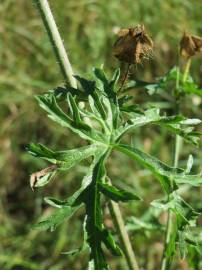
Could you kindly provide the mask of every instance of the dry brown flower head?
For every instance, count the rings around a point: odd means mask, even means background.
[[[140,63],[142,59],[147,58],[152,55],[151,54],[153,49],[153,42],[147,33],[146,33],[144,25],[139,25],[134,28],[121,29],[118,33],[118,38],[114,45],[114,53],[115,57],[119,59],[120,61],[125,62],[129,64],[136,64]]]
[[[202,51],[202,37],[191,35],[190,35],[185,32],[184,32],[183,36],[180,42],[180,55],[186,58],[189,58]]]

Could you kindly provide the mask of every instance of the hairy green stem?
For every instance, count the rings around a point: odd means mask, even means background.
[[[166,255],[167,248],[171,239],[171,238],[173,231],[173,214],[171,210],[168,211],[168,216],[166,229],[166,233],[165,240],[164,249],[161,266],[161,270],[169,270],[171,266],[173,257],[172,254],[170,258],[169,259]],[[178,167],[180,152],[182,145],[182,138],[178,135],[176,135],[175,140],[174,162],[174,168]],[[191,58],[189,58],[186,63],[185,66],[182,79],[182,80],[183,85],[186,81],[188,77],[191,63]],[[175,113],[178,114],[179,114],[180,110],[180,105],[179,96],[177,101],[176,99]],[[176,88],[179,89],[179,72],[177,77],[176,84]],[[168,201],[170,200],[170,196],[168,196]]]
[[[73,75],[73,70],[71,65],[66,51],[60,35],[56,24],[50,8],[49,4],[47,0],[33,0],[36,4],[37,7],[39,11],[45,27],[48,35],[55,54],[59,65],[63,76],[66,83],[70,82],[69,83],[72,87],[76,88],[77,86],[76,80]]]

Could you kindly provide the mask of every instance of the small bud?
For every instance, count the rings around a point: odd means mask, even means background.
[[[121,29],[117,34],[119,38],[117,40],[114,45],[114,53],[115,57],[119,59],[121,62],[125,62],[131,64],[136,64],[140,63],[142,59],[147,58],[151,55],[153,48],[153,43],[151,39],[145,30],[144,25],[138,25],[137,27],[133,28]]]
[[[185,32],[184,32],[183,36],[180,42],[180,55],[185,58],[189,58],[202,51],[202,38],[197,36],[190,35]]]

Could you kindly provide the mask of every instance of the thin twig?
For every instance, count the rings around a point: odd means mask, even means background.
[[[140,269],[137,262],[131,243],[129,237],[128,233],[125,226],[121,211],[119,206],[118,203],[115,202],[111,200],[109,202],[109,207],[110,213],[111,215],[118,234],[127,263],[128,266],[130,270],[138,270]],[[111,184],[111,182],[108,178],[109,184]]]
[[[69,83],[72,87],[76,88],[77,86],[76,80],[73,75],[73,70],[71,65],[66,51],[60,35],[56,24],[50,8],[49,4],[47,0],[33,0],[36,4],[37,7],[39,11],[45,27],[49,37],[51,43],[55,54],[62,73],[66,83],[70,82]]]
[[[168,258],[166,255],[167,248],[171,239],[171,238],[173,231],[173,214],[171,210],[169,208],[168,212],[168,216],[166,229],[166,233],[165,240],[164,249],[161,266],[161,270],[169,270],[171,266],[173,257]],[[175,143],[174,162],[174,166],[175,168],[178,167],[180,153],[182,146],[182,138],[178,135],[176,135],[175,138]],[[191,59],[189,58],[186,63],[182,79],[182,83],[185,83],[188,77],[191,63]],[[180,110],[180,103],[179,99],[177,100],[176,101],[176,107],[175,105],[176,114],[179,114]],[[179,77],[179,73],[177,79],[176,84],[176,88],[179,89],[179,82],[180,84]],[[170,199],[168,195],[168,202],[169,200]]]
[[[183,77],[182,80],[184,84],[186,82],[188,77],[191,64],[191,58],[188,58],[187,63],[186,61],[185,68],[183,73]]]
[[[124,85],[129,73],[129,71],[131,64],[129,64],[128,63],[127,68],[122,81],[121,84],[120,89],[119,87],[119,91],[121,91]]]
[[[112,217],[113,217],[114,223],[116,227],[122,246],[124,254],[126,258],[127,263],[130,270],[139,270],[139,269],[135,255],[126,229],[124,223],[123,219],[118,203],[114,202],[110,200],[109,205],[110,212]]]
[[[161,266],[161,270],[169,270],[172,262],[172,257],[170,258],[169,259],[167,255],[166,257],[166,253],[169,243],[170,242],[173,230],[173,215],[172,210],[169,209],[168,211],[168,215],[166,229],[166,233],[165,240],[164,249]],[[178,135],[176,135],[175,140],[175,145],[174,162],[174,166],[175,168],[178,167],[180,151],[181,149],[181,137]],[[170,201],[170,196],[168,196],[168,201]]]

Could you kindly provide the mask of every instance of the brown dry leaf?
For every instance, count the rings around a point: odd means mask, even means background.
[[[47,167],[40,171],[33,173],[30,177],[30,185],[33,191],[34,191],[34,187],[35,187],[40,178],[46,175],[51,172],[55,171],[58,167],[57,165],[52,165],[48,167]]]
[[[180,54],[182,57],[189,58],[202,51],[202,37],[190,35],[185,32],[184,32],[183,36],[180,42]]]
[[[119,59],[120,61],[125,62],[131,64],[136,64],[140,63],[143,58],[147,58],[151,55],[153,48],[153,43],[151,39],[145,30],[144,25],[139,25],[134,28],[121,29],[118,34],[118,38],[114,45],[114,53],[115,57]]]

